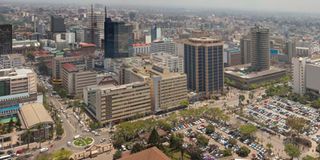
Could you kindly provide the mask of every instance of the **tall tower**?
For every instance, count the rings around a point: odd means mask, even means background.
[[[191,38],[184,43],[184,69],[187,76],[188,89],[196,92],[203,96],[208,97],[213,94],[221,92],[223,90],[224,80],[224,75],[223,52],[223,41],[209,38]]]
[[[90,31],[91,39],[91,43],[95,43],[95,29],[96,27],[95,26],[96,22],[93,9],[93,3],[91,6],[91,22]]]
[[[10,24],[3,24],[5,25],[0,25],[0,55],[5,54],[11,54],[12,52],[12,25]]]
[[[241,58],[241,62],[242,64],[246,64],[251,63],[251,41],[250,37],[246,36],[245,36],[241,38],[240,43],[240,48]]]
[[[270,47],[269,34],[269,30],[268,28],[264,28],[260,26],[256,26],[252,28],[251,28],[250,32],[251,36],[251,66],[255,71],[259,71],[268,70],[270,67]]]

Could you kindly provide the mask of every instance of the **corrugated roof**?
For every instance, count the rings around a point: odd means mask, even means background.
[[[31,128],[37,125],[37,124],[46,123],[53,123],[53,121],[51,117],[44,107],[41,103],[30,103],[32,104],[27,104],[22,106],[20,111],[21,117],[22,117],[25,124],[26,128]]]

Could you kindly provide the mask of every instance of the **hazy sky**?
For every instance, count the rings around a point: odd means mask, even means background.
[[[320,0],[55,0],[52,2],[75,2],[80,3],[78,2],[92,3],[96,2],[103,3],[123,5],[132,5],[155,6],[163,7],[167,6],[175,7],[200,8],[225,8],[245,10],[256,10],[273,11],[308,12],[315,12],[320,13]],[[23,0],[24,2],[31,1],[39,1],[37,2],[52,1],[53,0]]]

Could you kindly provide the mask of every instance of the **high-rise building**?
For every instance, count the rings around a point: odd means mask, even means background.
[[[159,40],[161,37],[161,28],[157,27],[157,25],[153,25],[151,29],[151,41],[153,42],[155,40]]]
[[[177,72],[184,73],[183,68],[184,70],[183,63],[183,58],[181,57],[164,52],[156,52],[158,53],[153,53],[151,56],[151,60],[155,63],[165,67],[167,67],[170,72]]]
[[[252,28],[251,28],[250,32],[251,36],[251,67],[256,71],[270,70],[270,45],[269,34],[269,30],[268,28],[264,28],[260,26],[256,26]]]
[[[223,52],[223,41],[209,38],[191,38],[185,42],[184,47],[184,70],[187,75],[188,90],[194,91],[200,94],[200,95],[209,97],[213,93],[222,91],[224,83],[224,75]]]
[[[116,22],[111,20],[111,18],[106,18],[104,24],[105,39],[104,43],[105,53],[105,58],[120,58],[129,57],[129,47],[132,43],[132,26],[124,23],[125,22]]]
[[[285,43],[285,47],[284,51],[286,55],[287,53],[288,59],[288,61],[291,62],[292,58],[296,56],[296,43],[293,41],[288,41]]]
[[[293,92],[298,94],[303,95],[305,93],[306,89],[305,85],[306,77],[305,70],[306,72],[306,65],[307,59],[305,56],[304,58],[300,57],[296,57],[292,58],[292,66],[293,88]]]
[[[240,48],[241,58],[241,62],[242,64],[246,64],[251,63],[251,42],[250,37],[244,36],[246,37],[242,37],[240,41]]]
[[[63,18],[60,16],[56,16],[52,15],[51,17],[50,30],[52,34],[57,33],[61,33],[66,32],[66,28],[64,22],[64,18]]]
[[[11,54],[12,52],[12,25],[8,24],[3,24],[5,25],[0,25],[0,55],[5,54]]]

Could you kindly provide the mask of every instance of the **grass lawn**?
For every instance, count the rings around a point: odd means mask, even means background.
[[[75,146],[79,146],[83,147],[88,145],[92,143],[93,141],[93,139],[89,137],[84,137],[86,138],[81,137],[76,139],[73,141],[73,143]]]

